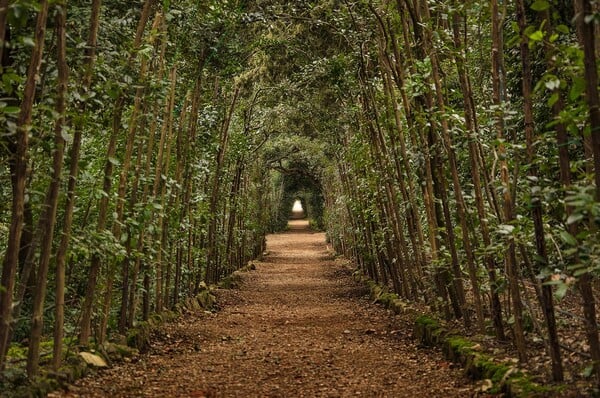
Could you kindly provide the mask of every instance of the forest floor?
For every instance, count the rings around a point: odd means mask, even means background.
[[[154,337],[150,351],[129,363],[121,364],[78,381],[66,391],[53,393],[51,397],[299,397],[469,397],[477,394],[477,386],[463,376],[462,372],[444,359],[439,351],[419,347],[412,338],[412,323],[401,315],[394,315],[369,300],[367,290],[352,279],[352,270],[341,262],[334,260],[327,248],[324,234],[311,232],[306,221],[294,220],[286,233],[269,236],[267,242],[268,253],[261,262],[256,262],[257,270],[245,273],[240,288],[216,291],[220,309],[216,312],[194,314],[165,325]]]

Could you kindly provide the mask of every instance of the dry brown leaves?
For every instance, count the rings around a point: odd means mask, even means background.
[[[332,260],[327,251],[324,234],[307,231],[302,221],[295,221],[288,233],[268,236],[268,253],[263,262],[257,263],[257,270],[245,274],[243,286],[238,290],[223,290],[218,292],[218,300],[222,309],[214,314],[201,313],[164,326],[156,336],[150,353],[138,358],[135,362],[118,366],[81,380],[65,392],[52,394],[55,397],[126,397],[130,396],[229,397],[462,397],[473,396],[477,387],[463,377],[461,371],[445,360],[439,352],[419,348],[412,339],[410,322],[369,302],[364,290],[352,280],[350,271],[342,264]]]

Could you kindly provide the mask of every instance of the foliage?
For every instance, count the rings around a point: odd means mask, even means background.
[[[357,261],[361,271],[403,299],[421,302],[448,318],[457,318],[483,332],[491,321],[500,340],[508,327],[518,336],[518,322],[553,307],[543,303],[520,314],[520,293],[551,291],[559,300],[598,274],[600,250],[597,225],[600,215],[594,166],[597,126],[593,125],[584,49],[576,11],[566,4],[535,0],[519,11],[520,2],[502,3],[502,11],[495,14],[490,2],[376,1],[188,1],[124,3],[110,0],[100,7],[98,45],[88,49],[91,6],[79,1],[68,3],[68,53],[70,71],[65,122],[56,111],[59,69],[53,28],[46,30],[44,60],[36,82],[32,124],[24,127],[28,136],[24,230],[17,269],[15,282],[16,322],[12,336],[19,341],[28,334],[37,281],[23,271],[40,263],[46,198],[56,166],[50,161],[57,148],[53,134],[58,123],[67,150],[60,176],[60,198],[52,239],[55,249],[67,235],[67,331],[86,330],[76,315],[91,302],[93,327],[99,340],[125,331],[134,324],[195,295],[203,282],[216,283],[264,252],[265,234],[286,228],[293,201],[300,198],[313,225],[325,231],[335,250]],[[0,138],[0,250],[7,251],[19,133],[17,126],[35,34],[33,27],[41,1],[14,1],[8,9],[7,46],[3,46],[0,115],[4,133]],[[48,334],[59,276],[51,268],[44,320]],[[71,234],[60,233],[71,228],[67,201],[75,197]],[[525,76],[524,49],[529,53],[531,74]],[[583,22],[597,24],[595,7]],[[82,137],[80,154],[72,153],[78,135]],[[51,2],[51,17],[56,16],[60,2]],[[69,181],[76,181],[74,195],[68,195]],[[533,86],[528,94],[523,85],[529,78]],[[76,175],[68,168],[79,165]]]

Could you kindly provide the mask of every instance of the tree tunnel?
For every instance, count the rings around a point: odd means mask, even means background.
[[[320,229],[323,225],[323,197],[321,183],[313,177],[296,171],[293,171],[288,174],[282,174],[283,184],[283,196],[280,205],[282,216],[289,220],[292,216],[292,209],[295,201],[299,199],[305,214],[313,226]]]
[[[272,183],[275,189],[279,191],[277,197],[279,202],[272,204],[276,209],[276,215],[273,221],[273,231],[279,231],[284,230],[287,226],[288,222],[293,216],[292,210],[296,201],[299,201],[303,210],[302,217],[309,220],[312,229],[322,229],[324,225],[323,221],[324,203],[323,188],[320,180],[306,160],[300,159],[293,160],[285,160],[272,167],[273,174],[272,179]]]
[[[555,381],[562,377],[559,337],[572,318],[555,319],[553,299],[580,293],[582,306],[570,310],[583,320],[577,331],[588,338],[590,370],[600,382],[600,343],[596,313],[600,259],[600,129],[597,66],[598,60],[597,1],[575,0],[573,10],[566,2],[480,1],[281,1],[136,1],[97,0],[77,3],[66,14],[64,1],[13,1],[8,19],[0,17],[0,32],[10,33],[1,47],[0,143],[0,253],[4,254],[0,284],[0,370],[7,362],[6,354],[14,341],[30,341],[27,374],[37,375],[41,341],[49,337],[43,328],[56,319],[55,366],[62,362],[63,330],[77,330],[80,345],[86,346],[95,332],[100,342],[196,295],[203,283],[216,283],[264,252],[266,233],[284,230],[298,199],[313,227],[325,230],[333,248],[356,263],[361,272],[401,298],[427,306],[443,318],[460,320],[466,328],[495,334],[500,342],[512,337],[520,361],[527,359],[530,337],[526,319],[536,319],[536,338],[549,344]]]

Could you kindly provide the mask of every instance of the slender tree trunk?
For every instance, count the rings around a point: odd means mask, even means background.
[[[30,59],[17,126],[17,143],[15,155],[15,163],[14,182],[11,209],[11,221],[9,229],[8,244],[5,254],[0,284],[3,288],[0,292],[0,369],[4,368],[6,356],[10,342],[9,338],[12,320],[12,299],[15,283],[15,278],[19,257],[20,244],[23,228],[25,196],[27,173],[29,135],[31,126],[33,105],[43,53],[48,13],[48,0],[41,0],[39,4],[39,11],[37,17],[35,32],[35,42]]]
[[[156,306],[155,310],[159,312],[163,310],[166,301],[168,301],[168,283],[163,287],[163,273],[164,263],[162,258],[163,254],[167,252],[168,236],[168,224],[164,217],[166,210],[166,181],[161,184],[160,198],[161,202],[161,209],[158,222],[160,232],[159,245],[157,252],[157,267],[156,272],[157,276],[156,285]],[[173,129],[173,115],[175,98],[176,80],[176,67],[173,67],[170,74],[171,86],[164,117],[166,130],[166,145],[164,157],[161,161],[163,165],[160,173],[169,176]],[[168,281],[168,272],[165,279]]]
[[[219,277],[217,268],[217,264],[215,260],[217,255],[217,241],[216,237],[217,223],[217,210],[221,187],[221,180],[222,170],[227,149],[229,137],[229,128],[233,113],[239,94],[240,89],[236,87],[230,107],[222,126],[219,144],[219,148],[216,159],[215,171],[213,176],[209,207],[210,220],[208,229],[206,262],[207,266],[206,277],[206,283],[213,283],[217,282]]]
[[[440,76],[440,68],[435,49],[433,47],[433,42],[431,28],[425,29],[424,41],[426,49],[429,53],[432,64],[432,75],[436,96],[436,103],[441,115],[440,123],[443,142],[448,158],[449,167],[452,180],[454,195],[458,217],[462,233],[462,242],[466,254],[467,264],[467,268],[471,278],[472,287],[478,319],[478,325],[480,330],[484,330],[483,310],[482,301],[479,292],[479,282],[476,275],[476,267],[469,232],[469,227],[466,212],[466,207],[459,179],[457,162],[452,139],[450,138],[449,127],[445,107],[445,101]],[[463,306],[465,305],[465,301],[463,288],[461,280],[461,271],[457,259],[453,258],[454,268],[454,280],[456,285],[455,289]],[[449,211],[445,207],[445,216],[448,227],[448,236],[452,238],[449,245],[454,246],[452,240],[453,230],[450,222]],[[425,23],[429,24],[430,18],[428,4],[423,5]],[[468,328],[470,323],[468,312],[462,311],[465,318],[465,323]],[[455,249],[451,248],[453,256],[456,256]]]
[[[136,286],[137,288],[138,273],[143,272],[143,292],[142,296],[143,318],[145,320],[149,318],[150,294],[149,264],[143,263],[140,257],[137,257],[132,271],[131,286],[129,292],[128,327],[133,324],[136,314],[138,303]],[[154,194],[154,181],[156,178],[156,170],[151,178],[151,173],[153,154],[155,149],[156,135],[160,109],[159,103],[155,102],[148,134],[148,141],[146,145],[144,170],[143,175],[153,183],[145,183],[140,201],[142,203],[147,203],[150,193]],[[144,222],[137,239],[137,252],[141,253],[143,251],[146,237],[146,223]],[[162,157],[161,149],[164,145],[164,140],[161,129],[161,135],[159,143],[159,149],[158,158]],[[162,76],[162,66],[159,66],[159,76]]]
[[[127,191],[127,184],[132,163],[133,151],[135,143],[136,135],[140,121],[143,116],[141,113],[143,108],[143,97],[145,90],[144,86],[147,72],[147,61],[144,57],[141,62],[139,77],[139,86],[136,90],[133,109],[129,122],[129,128],[125,145],[125,153],[123,157],[119,180],[115,210],[116,219],[112,226],[112,233],[116,241],[121,241],[122,231],[122,225],[124,224],[126,195]],[[115,266],[111,264],[108,268],[108,272],[106,284],[104,291],[103,307],[98,336],[98,341],[100,344],[104,341],[110,314],[110,308],[112,300],[112,294],[114,279],[116,272]]]
[[[129,294],[127,314],[127,325],[131,327],[135,318],[138,305],[137,288],[138,276],[141,271],[143,275],[142,311],[143,313],[142,318],[147,320],[150,310],[150,289],[149,264],[142,264],[141,258],[137,257],[132,270],[131,281],[131,285],[129,289]],[[153,115],[151,119],[148,136],[148,142],[146,146],[145,164],[143,173],[147,179],[151,180],[151,170],[153,154],[155,147],[155,137],[157,129],[157,121],[159,118],[160,108],[157,101],[154,106]],[[155,197],[159,187],[156,182],[157,174],[156,167],[162,164],[157,161],[152,184],[145,184],[140,202],[146,204],[151,187],[153,197]],[[144,225],[140,231],[137,240],[137,246],[136,250],[141,253],[144,249],[144,244],[146,237],[146,229]],[[161,51],[161,62],[159,62],[157,75],[162,81],[164,70],[164,64],[162,61],[164,58],[166,41],[163,41]],[[161,130],[157,159],[162,159],[164,144],[163,130]]]
[[[491,241],[488,223],[488,217],[486,214],[482,191],[482,186],[480,177],[481,173],[478,160],[477,140],[476,113],[474,106],[472,91],[470,89],[469,79],[464,65],[463,54],[463,49],[467,43],[461,44],[460,31],[460,14],[454,13],[453,29],[455,49],[455,61],[463,95],[466,128],[469,136],[468,141],[469,156],[471,171],[471,175],[474,188],[476,206],[478,214],[480,228],[483,242],[485,247],[489,247]],[[489,254],[484,254],[484,260],[490,284],[490,303],[492,319],[496,336],[500,340],[505,340],[504,327],[503,328],[501,307],[497,289],[497,279],[494,261]],[[472,279],[474,275],[470,275]]]
[[[415,222],[417,205],[413,192],[413,185],[411,173],[407,158],[400,160],[406,153],[400,110],[392,82],[393,76],[392,61],[389,56],[387,43],[391,40],[395,40],[390,30],[386,29],[386,25],[377,11],[371,7],[379,22],[380,33],[379,48],[379,55],[381,74],[383,78],[387,120],[393,120],[394,124],[387,122],[389,145],[387,145],[383,136],[380,131],[380,144],[385,150],[384,159],[393,159],[393,161],[387,161],[389,168],[395,171],[395,175],[391,172],[405,203],[405,214],[407,233],[413,249],[413,259],[409,254],[408,246],[402,230],[399,204],[393,184],[389,181],[386,185],[388,191],[395,191],[386,193],[392,198],[386,202],[390,207],[389,211],[393,221],[392,226],[398,242],[396,249],[404,260],[399,262],[398,271],[403,275],[407,273],[403,278],[406,289],[405,294],[407,298],[413,299],[417,298],[419,291],[423,291],[423,278],[424,254],[422,245],[423,241],[423,235],[420,222]],[[403,174],[403,165],[406,169]],[[407,264],[414,264],[412,267]]]
[[[194,186],[192,177],[192,169],[193,155],[195,147],[194,143],[196,139],[197,123],[197,117],[199,109],[202,84],[202,73],[204,66],[205,58],[203,53],[199,61],[197,76],[192,94],[190,114],[188,121],[188,136],[185,143],[186,147],[185,152],[186,157],[185,178],[184,214],[187,214],[190,229],[188,233],[187,246],[187,266],[189,273],[189,285],[187,290],[187,294],[193,294],[195,282],[193,281],[201,279],[201,269],[194,270],[194,253],[195,243],[198,241],[196,232],[198,220],[193,216],[193,208],[191,203],[192,193]]]
[[[244,159],[240,158],[236,162],[234,178],[232,182],[229,199],[230,203],[230,210],[226,233],[227,237],[226,242],[226,248],[225,253],[228,259],[228,264],[231,268],[227,270],[228,274],[239,268],[235,256],[235,246],[234,242],[235,238],[235,231],[238,221],[238,210],[240,206],[239,201],[240,197],[244,197],[240,193],[242,181],[242,176],[245,168]]]
[[[581,43],[584,53],[584,67],[586,86],[586,98],[589,111],[589,121],[591,129],[591,137],[594,171],[594,181],[596,186],[595,195],[596,202],[600,202],[600,98],[598,90],[598,75],[595,51],[596,41],[594,27],[596,21],[587,22],[586,18],[593,13],[590,0],[574,0],[575,8],[581,10],[581,15],[576,16],[576,23],[581,33]],[[598,330],[595,301],[592,286],[592,277],[590,273],[586,273],[579,278],[578,285],[582,296],[585,327],[597,382],[600,386],[600,342],[598,336]]]
[[[127,317],[130,301],[129,302],[130,280],[134,280],[131,270],[131,263],[135,261],[133,257],[133,245],[134,241],[132,235],[134,229],[129,226],[127,227],[126,256],[122,263],[121,298],[119,313],[118,328],[119,332],[123,334],[127,329],[128,324]],[[139,197],[140,184],[145,140],[139,138],[136,151],[137,153],[134,169],[134,180],[132,184],[131,193],[129,200],[128,209],[130,214],[135,214],[135,207],[138,203]],[[146,120],[142,119],[143,123],[140,130],[145,132]],[[137,272],[135,277],[137,280]]]
[[[420,206],[417,198],[412,169],[409,162],[409,156],[407,148],[407,142],[401,120],[400,107],[393,91],[391,82],[387,82],[388,90],[390,94],[391,101],[398,137],[397,141],[400,152],[395,154],[394,158],[397,164],[397,173],[401,189],[407,202],[407,222],[411,231],[409,235],[416,259],[419,264],[418,270],[420,279],[424,278],[423,270],[426,265],[426,259],[427,255],[425,247],[425,240],[420,218],[418,212]],[[388,30],[395,60],[393,63],[387,54],[386,59],[383,63],[389,74],[396,82],[401,97],[407,123],[410,130],[416,126],[413,120],[413,108],[407,97],[404,85],[405,77],[405,73],[402,64],[402,58],[395,35],[392,29],[388,27]],[[404,170],[404,176],[401,171],[402,167]],[[406,51],[409,56],[411,51]],[[407,184],[407,188],[402,187]]]
[[[75,194],[82,137],[83,126],[76,124],[70,152],[70,166],[62,233],[62,237],[56,255],[56,307],[54,331],[54,339],[53,366],[55,370],[61,366],[64,329],[64,307],[65,285],[65,264],[71,233],[73,218],[73,213],[76,196]],[[96,54],[97,37],[99,28],[101,0],[92,0],[89,34],[87,41],[82,86],[83,90],[87,91],[91,86]],[[82,113],[86,110],[85,102],[81,106]]]
[[[114,106],[112,129],[106,153],[106,159],[104,168],[103,185],[103,194],[98,204],[98,219],[96,230],[99,234],[106,230],[110,194],[112,187],[112,180],[114,165],[113,163],[117,147],[117,141],[119,133],[121,129],[121,118],[126,99],[125,94],[121,93]],[[101,259],[99,254],[93,253],[91,259],[85,298],[83,302],[80,328],[79,341],[81,345],[87,345],[91,334],[91,321],[96,293],[97,283],[101,265]],[[150,14],[150,9],[155,0],[147,0],[144,5],[140,18],[133,46],[134,51],[130,54],[128,65],[131,65],[135,57],[135,51],[140,47],[144,31]]]
[[[500,167],[504,196],[503,210],[504,222],[508,224],[514,221],[514,209],[509,171],[508,166],[506,148],[502,142],[504,138],[504,115],[502,108],[505,100],[504,95],[505,86],[503,62],[502,34],[501,29],[500,12],[498,6],[498,0],[491,0],[492,24],[492,64],[493,98],[494,105],[498,108],[496,115],[496,129],[498,138],[501,142],[498,147],[498,152],[500,159]],[[519,275],[516,257],[514,240],[509,238],[505,259],[507,274],[514,314],[514,322],[513,326],[514,342],[518,352],[519,360],[524,363],[527,359],[526,346],[523,330],[522,305],[519,288]]]
[[[190,145],[186,135],[188,134],[187,127],[188,122],[187,117],[187,111],[192,93],[190,90],[185,98],[179,121],[176,152],[177,164],[175,175],[175,179],[178,185],[176,196],[172,201],[176,206],[180,206],[179,221],[180,228],[178,228],[176,246],[176,260],[175,275],[173,289],[173,305],[177,304],[182,290],[182,275],[184,251],[184,232],[191,229],[191,225],[186,223],[188,218],[189,204],[189,200],[187,196],[187,187],[189,182],[184,176],[185,172],[188,168],[189,152]],[[186,228],[182,228],[185,224]]]
[[[59,196],[59,191],[63,164],[65,141],[63,137],[63,130],[65,126],[65,114],[69,72],[66,57],[66,17],[67,13],[66,1],[62,0],[57,5],[56,24],[57,46],[57,63],[58,75],[57,96],[55,109],[58,116],[54,128],[54,146],[52,179],[46,195],[42,218],[44,222],[41,240],[41,251],[37,275],[37,282],[33,301],[32,324],[29,341],[27,363],[27,372],[29,377],[35,376],[38,372],[40,354],[39,351],[43,328],[44,305],[46,293],[48,269],[51,255]]]
[[[527,26],[525,5],[523,0],[517,0],[517,18],[521,35],[520,50],[522,66],[522,87],[524,111],[524,120],[526,140],[527,162],[530,166],[529,175],[532,180],[537,180],[537,167],[535,166],[533,141],[535,137],[532,94],[532,74],[529,47],[529,41],[525,33]],[[563,380],[563,372],[560,352],[560,348],[555,318],[552,288],[549,284],[542,284],[541,293],[541,304],[546,323],[548,338],[548,352],[551,359],[553,379],[558,382]],[[531,209],[534,226],[537,257],[537,265],[536,270],[539,274],[548,264],[548,260],[543,219],[541,198],[536,195],[532,195]]]
[[[388,270],[396,292],[406,297],[415,296],[414,288],[417,284],[413,269],[408,264],[413,262],[408,260],[408,250],[405,238],[402,231],[401,218],[398,212],[401,207],[398,203],[396,189],[393,184],[391,172],[394,166],[390,160],[393,156],[386,144],[380,121],[380,114],[372,87],[368,83],[366,74],[368,66],[363,57],[361,85],[363,93],[363,105],[365,120],[370,137],[369,137],[371,153],[377,169],[383,172],[382,181],[385,191],[385,199],[381,199],[381,218],[391,227],[393,234],[392,242],[385,236],[386,243],[391,243],[388,248],[388,258],[385,264]],[[384,235],[388,235],[388,231],[383,230]],[[401,274],[402,280],[398,279]],[[377,16],[376,11],[372,10]],[[400,180],[401,176],[396,177]]]
[[[403,97],[404,107],[410,119],[414,118],[415,122],[412,128],[416,133],[412,137],[412,146],[421,148],[424,161],[423,169],[420,176],[422,180],[421,186],[428,227],[428,234],[432,264],[439,261],[441,244],[438,238],[438,228],[443,227],[443,214],[437,202],[436,194],[439,190],[437,159],[436,149],[432,146],[434,142],[430,131],[426,132],[425,118],[428,112],[425,108],[430,109],[432,105],[431,95],[421,95],[410,103],[408,98]],[[403,25],[404,48],[415,48],[418,57],[423,60],[426,56],[422,44],[423,31],[418,8],[408,0],[401,1],[398,6]],[[449,306],[450,300],[456,316],[459,317],[460,307],[456,302],[456,295],[451,292],[447,272],[439,267],[435,271],[433,278],[436,291],[432,304],[443,312],[446,319],[451,317]],[[411,51],[407,51],[407,67],[410,73],[416,73],[415,62]],[[409,16],[413,21],[413,29],[414,43],[410,41]],[[441,302],[436,299],[441,296]]]
[[[144,117],[143,111],[144,109],[143,103],[148,77],[148,59],[142,58],[140,63],[139,80],[139,85],[136,91],[132,113],[130,117],[129,126],[125,147],[125,153],[123,157],[117,192],[117,199],[115,207],[116,219],[112,227],[112,233],[116,241],[121,241],[122,231],[122,227],[125,221],[125,205],[129,175],[132,164],[133,151],[139,126]],[[104,294],[102,320],[100,324],[99,337],[99,342],[102,343],[105,337],[109,318],[112,299],[114,279],[117,271],[113,264],[109,269]],[[147,41],[150,46],[156,47],[157,38],[160,33],[166,30],[163,17],[161,13],[157,13],[151,29],[151,36]],[[163,39],[162,49],[158,57],[158,63],[162,64],[166,45]],[[128,268],[128,258],[122,262],[123,268]],[[158,79],[162,79],[162,67],[159,66]],[[130,203],[131,206],[135,206],[135,203]]]
[[[7,20],[8,14],[8,9],[10,1],[8,0],[0,0],[0,61],[4,59],[4,52],[6,48],[6,40],[7,36],[6,35],[8,28]]]

